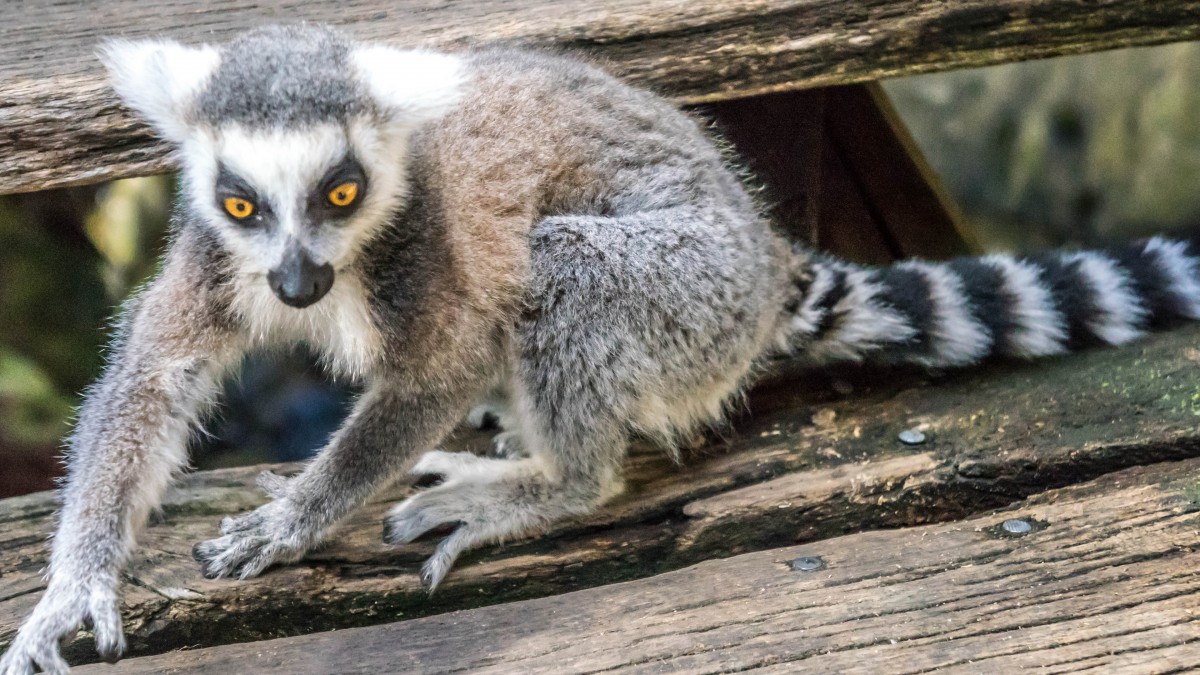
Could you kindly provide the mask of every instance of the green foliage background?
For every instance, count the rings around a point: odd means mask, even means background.
[[[1159,47],[1115,51],[894,80],[884,85],[929,160],[991,248],[1028,249],[1069,244],[1093,244],[1163,232],[1189,232],[1200,223],[1200,43],[1181,43]]]
[[[63,436],[69,431],[69,421],[79,394],[101,369],[106,331],[116,307],[132,287],[151,272],[165,233],[171,181],[166,177],[120,181],[100,188],[83,188],[13,196],[0,200],[0,465],[11,469],[0,472],[0,495],[23,491],[28,487],[48,487],[45,470],[56,470],[53,458]]]

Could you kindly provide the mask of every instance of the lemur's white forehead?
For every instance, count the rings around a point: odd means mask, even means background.
[[[290,204],[303,197],[322,177],[330,168],[343,160],[350,149],[343,126],[332,123],[326,123],[291,129],[257,129],[234,125],[223,126],[215,132],[215,158],[228,169],[247,182],[264,197],[280,204]]]

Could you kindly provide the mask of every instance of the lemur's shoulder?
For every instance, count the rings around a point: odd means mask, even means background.
[[[726,180],[727,157],[715,146],[709,130],[667,98],[623,82],[603,65],[560,50],[494,46],[458,52],[465,69],[462,97],[452,111],[429,124],[414,141],[430,183],[445,204],[490,213],[514,214],[529,226],[546,216],[615,215],[654,210],[691,201],[710,189],[740,200]]]

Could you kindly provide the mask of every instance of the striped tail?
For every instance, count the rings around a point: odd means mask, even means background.
[[[1055,252],[1023,257],[1003,255],[959,259],[944,263],[907,261],[883,268],[864,268],[830,258],[813,258],[807,274],[795,280],[799,294],[785,309],[790,315],[786,338],[789,352],[821,362],[869,360],[937,367],[968,366],[993,355],[1023,358],[1051,356],[1086,346],[1124,344],[1141,336],[1148,329],[1183,319],[1200,319],[1200,248],[1182,242],[1155,238],[1130,246],[1104,251]]]

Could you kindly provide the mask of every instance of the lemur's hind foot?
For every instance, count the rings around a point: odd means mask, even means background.
[[[461,553],[484,544],[502,541],[544,528],[567,515],[587,512],[595,506],[595,495],[573,490],[570,485],[554,479],[543,463],[531,458],[517,460],[482,458],[472,454],[434,451],[425,454],[412,470],[414,475],[437,475],[442,481],[435,486],[417,493],[392,509],[385,518],[384,537],[386,542],[396,545],[408,543],[440,526],[453,525],[454,529],[438,545],[436,551],[422,567],[421,581],[432,591],[440,584]]]

